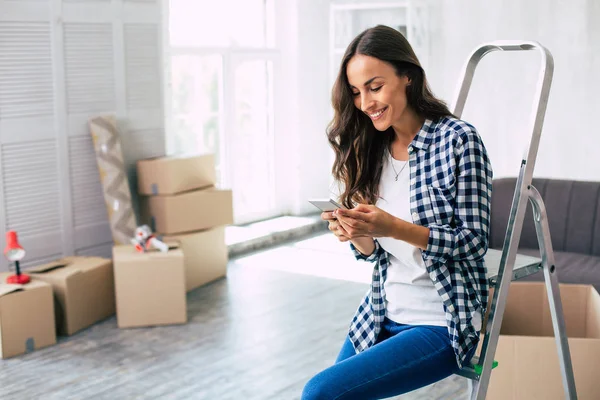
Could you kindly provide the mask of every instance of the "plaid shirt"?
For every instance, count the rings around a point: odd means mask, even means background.
[[[458,366],[462,367],[469,352],[477,347],[482,320],[488,301],[488,285],[483,257],[487,251],[492,187],[492,170],[484,145],[475,128],[462,120],[447,117],[435,122],[427,120],[409,147],[410,183],[410,205],[413,223],[430,228],[427,249],[421,252],[426,269],[444,305],[448,330]],[[373,271],[371,287],[358,309],[350,327],[349,335],[357,353],[367,349],[375,343],[385,316],[385,300],[384,283],[389,262],[388,254],[375,239],[375,250],[370,256],[364,256],[351,244],[355,258],[375,263]]]

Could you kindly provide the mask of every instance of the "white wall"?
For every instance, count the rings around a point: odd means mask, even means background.
[[[298,178],[297,158],[298,134],[299,130],[298,95],[299,86],[297,80],[299,67],[297,47],[299,39],[298,34],[297,0],[290,0],[286,2],[276,1],[275,24],[277,45],[280,49],[281,53],[280,67],[276,72],[280,74],[275,80],[275,97],[276,101],[274,121],[275,131],[275,175],[277,204],[283,205],[282,210],[285,214],[292,213],[296,203],[296,182]]]
[[[468,56],[475,47],[486,41],[511,39],[536,40],[553,52],[555,66],[554,77],[536,164],[534,176],[564,179],[600,180],[599,150],[600,146],[600,132],[593,118],[600,110],[600,43],[600,16],[600,2],[578,0],[567,2],[556,0],[495,0],[487,3],[474,0],[430,0],[428,77],[434,93],[452,105],[460,73]],[[295,201],[292,211],[298,213],[315,211],[305,201],[306,197],[328,196],[331,151],[325,140],[325,130],[330,117],[330,84],[328,80],[328,0],[299,0],[295,3],[298,25],[296,31],[298,48],[297,84],[289,93],[296,96],[294,108],[290,108],[294,142],[291,162],[294,168],[289,181],[299,184],[290,192]],[[463,117],[478,128],[489,151],[496,177],[516,176],[525,145],[529,139],[529,124],[540,59],[536,52],[494,53],[486,56],[478,67]]]
[[[290,212],[295,214],[316,211],[315,207],[306,202],[309,197],[328,197],[331,166],[330,160],[331,150],[327,142],[325,131],[331,115],[330,92],[328,77],[329,0],[298,0],[285,3],[285,7],[292,7],[287,11],[296,17],[297,25],[288,27],[290,36],[294,41],[288,49],[283,49],[283,58],[289,68],[291,60],[296,60],[296,66],[291,66],[291,86],[285,95],[291,98],[285,118],[290,120],[287,128],[277,135],[287,135],[288,156],[287,160],[280,160],[282,166],[288,164],[292,166],[288,177],[291,206]],[[297,51],[293,58],[289,58],[285,51],[293,51],[294,47]]]
[[[600,165],[597,154],[600,147],[600,132],[594,119],[600,109],[599,93],[600,89],[600,24],[600,2],[577,0],[568,2],[557,0],[509,0],[486,2],[471,0],[435,1],[431,10],[431,51],[428,74],[434,92],[449,102],[453,102],[460,71],[473,48],[482,42],[504,39],[537,40],[553,53],[555,64],[554,77],[534,175],[538,177],[590,180],[600,180]],[[516,176],[522,151],[519,145],[528,133],[527,129],[539,64],[539,55],[530,53],[494,53],[485,57],[476,73],[471,93],[463,117],[478,128],[490,153],[496,176]]]

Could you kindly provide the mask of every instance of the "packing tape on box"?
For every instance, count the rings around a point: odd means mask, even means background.
[[[35,341],[33,337],[29,337],[25,342],[25,353],[33,352],[35,349]]]

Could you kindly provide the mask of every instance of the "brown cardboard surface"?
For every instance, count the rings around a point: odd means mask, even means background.
[[[539,335],[543,317],[543,303],[540,301],[544,292],[542,286],[533,286],[526,290],[519,290],[517,285],[511,285],[509,292],[509,296],[506,307],[506,311],[510,310],[510,312],[505,312],[501,329],[502,334],[513,335],[519,334],[524,335]],[[493,288],[490,292],[490,300],[493,295]],[[522,307],[525,303],[528,307]]]
[[[593,290],[589,290],[587,296],[588,313],[587,313],[585,322],[586,328],[585,336],[587,337],[600,338],[600,318],[596,318],[600,313],[600,294]]]
[[[166,253],[155,251],[144,253],[138,253],[133,246],[129,245],[113,246],[113,254],[115,285],[117,317],[118,327],[123,328],[186,323],[187,318],[184,264],[184,256],[182,250],[178,248],[172,248]]]
[[[586,285],[561,285],[561,298],[564,314],[568,337],[586,337],[585,327],[588,314],[589,316],[588,299],[589,292],[594,292],[593,287]],[[544,316],[542,330],[542,335],[554,337],[554,335],[548,297],[544,289],[542,295]],[[591,317],[600,320],[600,315]]]
[[[544,284],[539,282],[511,283],[509,296],[495,358],[499,364],[493,371],[486,399],[545,399],[564,399],[564,394],[557,350],[552,327],[547,295]],[[600,357],[600,296],[591,285],[560,285],[561,296],[576,384],[579,399],[598,399],[600,395],[600,376],[596,366]]]
[[[187,233],[225,225],[233,224],[232,194],[231,190],[221,190],[214,188],[192,191],[170,196],[155,196],[145,197],[142,202],[142,213],[144,221],[158,234],[169,235]]]
[[[86,257],[74,256],[63,258],[53,262],[28,270],[29,274],[52,285],[55,298],[55,316],[58,335],[70,335],[110,316],[115,313],[114,278],[112,260],[98,257]]]
[[[169,241],[177,241],[180,245],[185,257],[185,266],[186,290],[189,291],[226,275],[228,259],[228,253],[225,241],[225,228],[222,226],[203,231],[186,234],[166,236],[162,239]]]
[[[216,175],[214,154],[204,154],[193,156],[175,156],[163,157],[141,160],[137,161],[138,193],[145,195],[171,195],[191,190],[213,186],[216,184]]]
[[[34,278],[30,283],[23,285],[4,285],[8,273],[0,273],[0,321],[0,358],[8,358],[55,344],[56,340],[52,289],[50,285]]]

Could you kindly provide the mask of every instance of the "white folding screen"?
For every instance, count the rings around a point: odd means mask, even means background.
[[[135,206],[135,163],[137,159],[165,154],[162,72],[162,2],[156,0],[0,0],[0,219],[3,228],[0,244],[4,248],[4,230],[15,229],[27,254],[23,263],[25,267],[73,254],[110,256],[112,240],[92,143],[87,123],[91,116],[108,113],[116,114],[122,136],[122,144]],[[7,270],[7,261],[0,256],[0,270]]]

